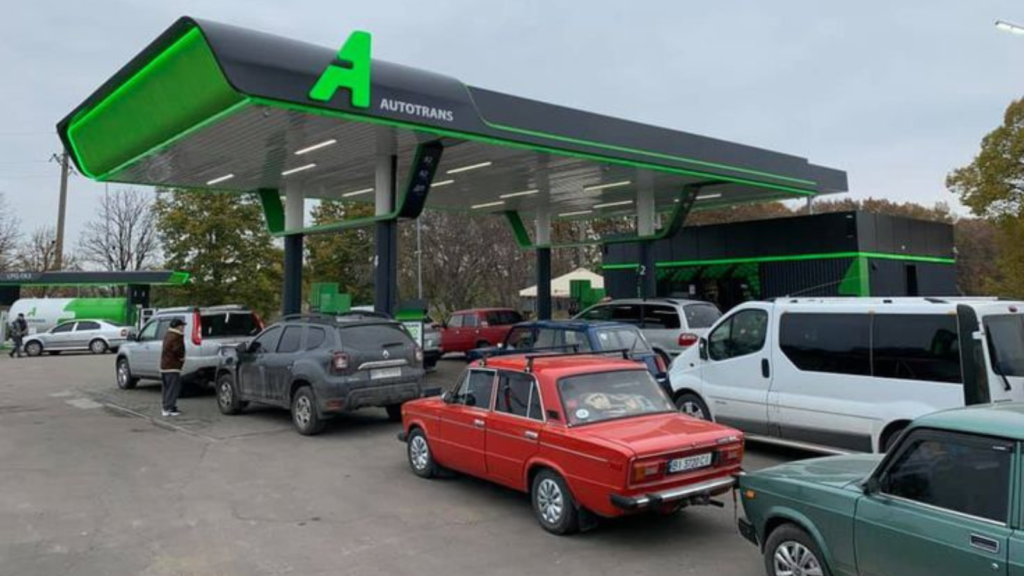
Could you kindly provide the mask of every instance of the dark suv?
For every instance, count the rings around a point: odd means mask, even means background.
[[[401,403],[422,396],[423,353],[400,323],[371,313],[355,313],[338,316],[314,315],[286,316],[251,340],[235,347],[222,348],[216,383],[218,407],[225,414],[237,414],[251,401],[291,409],[293,423],[300,434],[309,435],[319,433],[330,416],[366,407],[385,407],[391,421],[401,421]]]

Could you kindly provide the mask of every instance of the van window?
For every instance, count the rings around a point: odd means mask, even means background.
[[[993,370],[1006,376],[1024,376],[1024,315],[986,315],[984,322],[990,349],[989,351],[993,366]]]
[[[872,338],[873,346],[873,373],[875,377],[955,383],[962,383],[957,319],[953,315],[944,315],[877,314],[874,318]]]
[[[871,317],[867,314],[840,314],[786,313],[781,317],[779,341],[781,350],[799,370],[867,376],[871,376],[870,345]]]
[[[701,303],[697,304],[689,304],[684,306],[684,311],[688,328],[692,329],[707,328],[713,325],[722,315],[721,311],[714,305],[709,303]]]
[[[675,307],[663,305],[654,305],[648,304],[643,307],[644,313],[644,318],[643,320],[645,329],[666,329],[677,330],[681,328],[681,324],[678,312]]]
[[[611,319],[612,313],[612,306],[597,306],[587,310],[578,316],[579,319],[590,321],[606,321]]]
[[[217,338],[222,337],[233,337],[250,336],[256,334],[260,331],[259,321],[252,312],[240,311],[228,312],[206,313],[201,316],[201,332],[203,337]]]
[[[639,326],[641,321],[641,306],[633,304],[620,304],[609,306],[611,314],[609,320],[631,324]]]
[[[764,310],[751,309],[737,312],[720,325],[710,334],[708,342],[709,354],[712,360],[724,360],[756,353],[763,348],[766,338],[768,315]]]

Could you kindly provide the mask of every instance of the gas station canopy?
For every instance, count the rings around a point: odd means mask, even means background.
[[[664,212],[680,201],[683,189],[697,190],[690,199],[694,209],[846,191],[846,173],[812,164],[804,158],[562,107],[469,86],[453,78],[370,58],[370,34],[355,32],[340,51],[218,23],[182,17],[60,122],[57,130],[81,172],[97,180],[169,187],[187,187],[239,192],[280,191],[297,184],[306,198],[374,200],[376,162],[383,148],[395,157],[396,202],[389,217],[416,216],[423,207],[489,213],[543,211],[552,218],[598,217],[636,212],[639,192],[653,193],[654,210]]]

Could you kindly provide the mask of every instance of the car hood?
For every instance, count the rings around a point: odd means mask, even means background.
[[[642,456],[679,449],[686,449],[706,445],[711,446],[719,444],[719,440],[730,436],[738,438],[743,435],[735,430],[715,423],[689,417],[673,412],[589,424],[575,427],[575,433],[582,436],[613,443],[629,450],[638,456]]]
[[[788,463],[761,470],[752,474],[759,477],[795,480],[805,482],[841,487],[866,479],[876,467],[884,455],[878,454],[858,454],[815,458]]]

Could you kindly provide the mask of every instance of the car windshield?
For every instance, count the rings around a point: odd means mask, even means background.
[[[558,386],[569,425],[581,425],[622,418],[674,411],[674,407],[647,370],[621,370],[612,372],[593,373],[559,379]]]
[[[596,330],[597,337],[601,350],[627,350],[633,353],[648,353],[652,351],[649,345],[637,328],[622,326],[621,327],[603,328]]]
[[[684,306],[684,311],[686,318],[688,327],[692,329],[699,328],[708,328],[723,315],[717,307],[712,304],[706,303],[700,303],[698,304],[691,304]]]
[[[1024,315],[1011,315],[1007,314],[987,316],[984,321],[985,326],[988,333],[989,353],[993,363],[993,369],[998,373],[1008,376],[1024,377]]]
[[[201,325],[202,336],[214,338],[222,337],[251,336],[260,332],[261,328],[258,320],[252,312],[243,311],[202,314]]]

